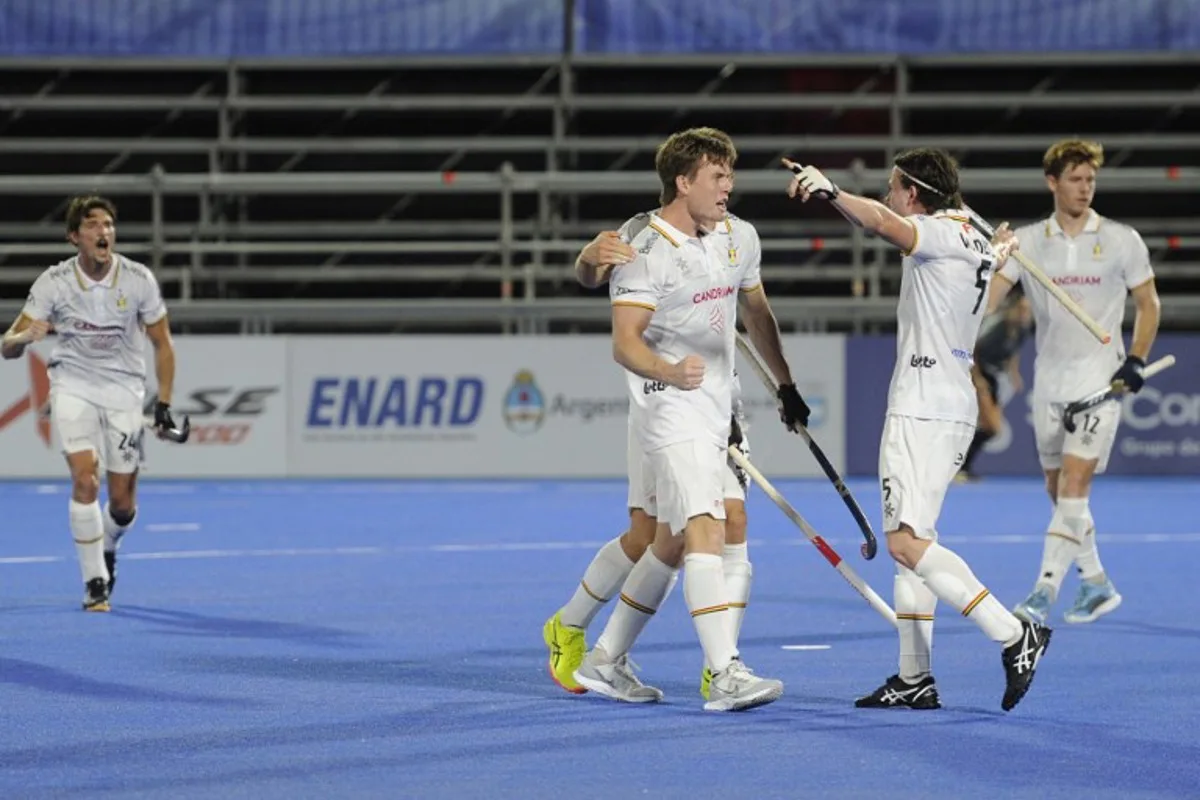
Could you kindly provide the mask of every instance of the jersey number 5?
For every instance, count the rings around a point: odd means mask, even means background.
[[[979,291],[977,298],[972,311],[973,315],[978,313],[982,304],[987,289],[988,283],[986,276],[994,264],[989,260],[983,260],[976,273],[976,279],[975,286]]]

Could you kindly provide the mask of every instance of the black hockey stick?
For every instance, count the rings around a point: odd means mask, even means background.
[[[799,426],[799,432],[824,473],[833,484],[856,522],[865,540],[860,549],[862,556],[867,560],[873,559],[877,552],[877,539],[868,521],[841,477],[804,426]],[[778,390],[775,381],[764,364],[745,337],[738,333],[737,338],[737,345],[774,397]]]
[[[1075,415],[1082,413],[1110,400],[1122,397],[1127,391],[1121,382],[1113,382],[1109,387],[1098,391],[1080,400],[1070,403],[1065,407],[1063,415],[1063,426],[1069,432],[1074,433],[1076,429]],[[1174,365],[1176,358],[1172,355],[1167,355],[1147,366],[1143,371],[1142,375],[1144,379],[1148,379]]]

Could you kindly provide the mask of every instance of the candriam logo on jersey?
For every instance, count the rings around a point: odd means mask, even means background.
[[[471,375],[374,376],[324,376],[313,379],[305,401],[304,417],[307,440],[337,442],[475,439],[474,430],[484,403],[485,383],[483,378]]]
[[[511,431],[519,435],[530,435],[539,431],[550,418],[576,419],[586,424],[603,419],[619,416],[623,419],[628,415],[629,401],[627,396],[607,398],[585,397],[571,397],[563,393],[555,393],[547,403],[533,372],[528,369],[520,369],[515,374],[511,384],[505,393],[501,412],[506,426]]]
[[[225,386],[221,387],[202,387],[172,399],[171,412],[177,423],[186,415],[191,420],[191,436],[187,444],[232,446],[244,444],[251,439],[256,420],[268,411],[268,402],[281,391],[279,386]],[[158,398],[157,394],[149,394],[144,409],[145,416],[152,418]]]

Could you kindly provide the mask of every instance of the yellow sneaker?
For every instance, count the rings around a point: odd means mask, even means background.
[[[559,611],[557,612],[544,624],[543,637],[549,651],[548,671],[553,680],[566,691],[577,694],[584,694],[587,690],[576,681],[573,674],[583,661],[587,649],[584,630],[562,624]]]
[[[710,687],[713,676],[711,669],[706,666],[702,671],[702,677],[700,689],[700,693],[704,700],[710,700]]]

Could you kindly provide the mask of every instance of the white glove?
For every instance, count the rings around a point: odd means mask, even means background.
[[[793,198],[799,195],[802,201],[806,201],[812,197],[816,197],[830,201],[838,196],[839,188],[816,168],[812,166],[802,166],[784,158],[783,163],[795,173],[793,178],[788,188],[788,195]]]

